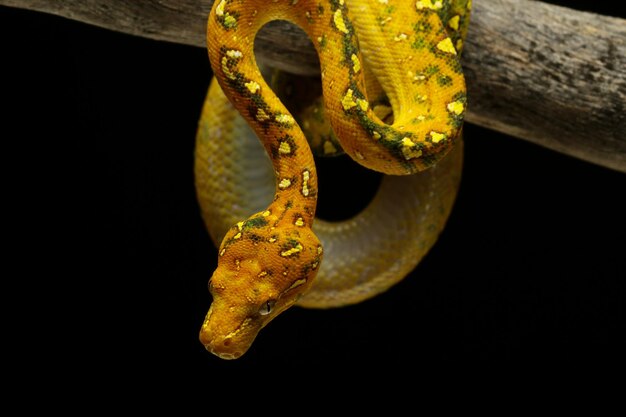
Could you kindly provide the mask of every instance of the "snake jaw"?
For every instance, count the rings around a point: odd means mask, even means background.
[[[261,322],[241,314],[239,310],[228,307],[225,303],[218,299],[214,299],[201,328],[199,337],[201,342],[209,352],[223,359],[236,359],[243,355],[249,348],[264,324]]]
[[[265,296],[262,301],[253,300],[249,297],[243,297],[248,301],[244,303],[238,302],[239,298],[235,296],[224,295],[212,290],[213,300],[200,331],[199,337],[201,342],[209,352],[223,359],[237,359],[247,352],[261,329],[284,311],[295,304],[301,294],[296,292],[287,297],[275,296]],[[303,286],[302,290],[308,289],[309,285]]]
[[[258,305],[265,305],[258,297],[258,292],[247,284],[250,280],[250,275],[259,269],[257,260],[247,260],[242,263],[237,262],[236,270],[225,265],[218,265],[209,283],[209,287],[213,300],[200,331],[199,339],[208,351],[223,359],[237,359],[247,351],[261,329],[267,323],[267,318],[258,314]]]
[[[294,305],[296,300],[292,300],[280,302],[262,303],[258,311],[250,315],[246,315],[247,308],[229,307],[218,298],[213,301],[201,329],[199,337],[201,342],[209,352],[223,359],[237,359],[247,352],[256,338],[260,330],[272,320],[285,310]]]

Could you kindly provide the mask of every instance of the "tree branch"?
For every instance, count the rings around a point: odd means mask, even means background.
[[[470,29],[463,56],[463,64],[467,78],[469,103],[467,121],[490,128],[599,165],[626,172],[626,20],[576,11],[531,0],[475,0]],[[205,47],[205,27],[212,0],[140,0],[129,2],[106,0],[0,0],[2,5],[46,12],[113,30],[154,39]],[[257,47],[260,59],[282,69],[303,74],[318,73],[318,61],[312,46],[302,31],[282,22],[276,22],[259,33]]]

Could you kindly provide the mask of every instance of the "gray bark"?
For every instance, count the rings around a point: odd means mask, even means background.
[[[531,0],[475,0],[470,27],[462,61],[467,80],[469,101],[467,121],[606,167],[626,172],[626,34],[626,20],[568,9]],[[187,0],[139,0],[126,2],[107,0],[0,0],[1,5],[46,12],[113,30],[154,39],[205,47],[206,18],[213,1]],[[257,49],[260,59],[284,70],[304,74],[318,73],[318,61],[312,46],[302,31],[282,22],[276,22],[260,33],[257,39]]]

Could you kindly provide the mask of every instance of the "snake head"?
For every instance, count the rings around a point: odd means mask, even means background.
[[[218,265],[209,282],[209,287],[213,300],[200,332],[200,340],[207,350],[224,359],[237,359],[247,351],[261,329],[281,313],[296,303],[299,298],[311,287],[322,257],[322,248],[318,239],[308,227],[270,227],[259,220],[259,215],[237,225],[228,232],[220,247]]]

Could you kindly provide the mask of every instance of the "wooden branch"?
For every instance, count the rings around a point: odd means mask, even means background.
[[[471,23],[463,59],[467,79],[469,103],[467,121],[626,173],[626,20],[576,11],[531,0],[475,0]],[[50,13],[133,35],[204,47],[206,18],[213,0],[139,0],[126,2],[107,0],[0,0],[0,5],[11,6]],[[312,46],[301,30],[282,22],[276,22],[259,34],[257,44],[260,59],[282,69],[303,74],[318,73],[318,61]]]

